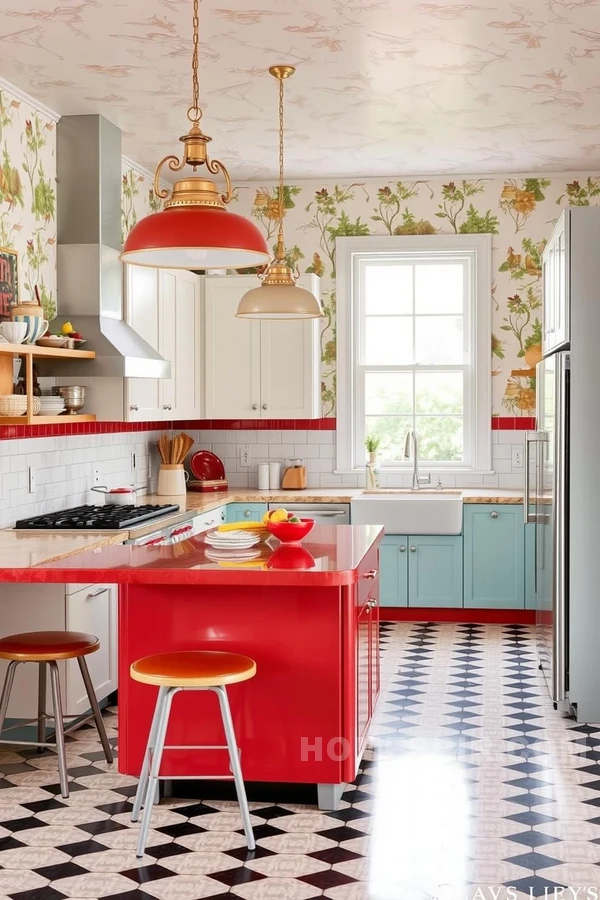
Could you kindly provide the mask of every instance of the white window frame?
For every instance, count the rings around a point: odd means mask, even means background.
[[[491,474],[491,338],[492,296],[491,235],[456,234],[366,237],[341,237],[336,239],[337,384],[337,472],[343,474],[364,472],[365,456],[357,451],[357,429],[364,432],[364,413],[357,388],[359,333],[359,297],[356,288],[359,261],[368,257],[402,255],[409,257],[434,255],[438,257],[459,255],[468,259],[471,286],[465,325],[469,332],[468,346],[474,348],[464,412],[465,434],[465,461],[459,464],[422,462],[420,468],[450,473]],[[386,466],[386,471],[407,472],[412,466],[412,461]]]

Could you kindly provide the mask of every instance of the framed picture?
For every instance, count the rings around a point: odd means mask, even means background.
[[[18,304],[18,252],[13,249],[0,247],[0,320],[4,318],[10,318],[12,308]]]

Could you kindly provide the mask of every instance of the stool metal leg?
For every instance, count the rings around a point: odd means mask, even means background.
[[[64,729],[60,683],[58,666],[55,660],[48,662],[50,673],[55,730],[61,792],[63,798],[68,798],[69,796]]]
[[[0,700],[0,734],[2,732],[8,708],[9,701],[13,685],[16,669],[19,664],[19,661],[11,661],[7,668],[2,693]]]
[[[155,746],[150,764],[149,774],[136,853],[137,858],[143,857],[147,840],[153,806],[153,800],[158,784],[158,779],[167,730],[172,700],[178,688],[172,687],[167,689],[157,725]]]
[[[232,718],[225,686],[220,686],[213,688],[218,695],[229,754],[230,760],[245,834],[249,851],[255,849],[255,841],[251,822],[246,793]]]
[[[158,725],[162,711],[168,688],[164,687],[159,687],[158,694],[153,716],[149,737],[139,778],[138,786],[133,806],[131,817],[131,822],[137,822],[139,818],[139,814],[146,794],[147,789],[151,756],[156,742],[156,736]]]
[[[102,745],[107,762],[112,764],[113,760],[112,750],[108,741],[104,724],[90,676],[85,657],[77,657],[77,659],[92,711],[97,729]]]
[[[46,697],[47,693],[46,678],[46,662],[39,662],[38,691],[38,712],[37,739],[38,743],[46,743]],[[38,747],[37,752],[44,753],[44,747]]]

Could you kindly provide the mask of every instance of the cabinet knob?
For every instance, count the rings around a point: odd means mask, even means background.
[[[267,410],[268,407],[267,404],[263,404],[262,407],[263,410]]]
[[[410,552],[414,553],[415,552],[416,552],[417,547],[413,545],[413,546],[410,547]]]
[[[165,404],[167,405],[163,405],[163,409],[168,411],[172,410],[172,406],[169,404]]]
[[[491,518],[495,519],[498,518],[498,514],[497,511],[494,511],[490,513],[491,517]]]
[[[406,547],[405,545],[401,545],[399,548],[399,552],[402,553],[406,552]]]
[[[257,410],[258,408],[258,404],[253,404],[252,407],[253,410]]]
[[[251,512],[250,510],[246,510],[244,513],[244,515],[247,519],[248,518],[251,516]]]
[[[373,569],[363,574],[363,578],[370,580],[374,580],[377,575],[377,569]]]
[[[133,411],[137,411],[139,410],[139,406],[137,404],[134,404],[130,405],[130,410]]]

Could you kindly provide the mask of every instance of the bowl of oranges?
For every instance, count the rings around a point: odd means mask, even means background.
[[[269,532],[277,538],[281,543],[288,544],[298,544],[311,532],[315,524],[313,519],[299,517],[282,508],[274,510],[268,511],[265,515],[263,520]]]

